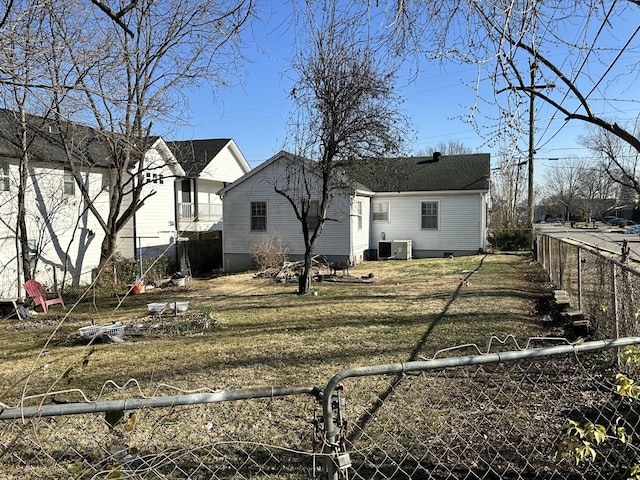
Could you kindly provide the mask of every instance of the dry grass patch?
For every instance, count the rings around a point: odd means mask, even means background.
[[[438,349],[468,342],[486,343],[488,336],[514,334],[520,338],[545,334],[534,304],[549,293],[542,269],[525,256],[489,255],[444,259],[369,262],[350,269],[352,280],[373,275],[373,282],[319,282],[312,284],[318,295],[296,296],[297,284],[255,278],[249,273],[193,281],[184,289],[160,290],[125,298],[118,308],[118,298],[92,299],[80,303],[63,318],[61,310],[52,310],[50,316],[41,315],[28,326],[12,319],[0,322],[0,402],[14,406],[23,395],[77,387],[94,399],[108,380],[121,384],[135,378],[146,395],[154,392],[163,383],[184,389],[246,387],[278,385],[323,385],[339,370],[356,366],[404,361],[433,354]],[[97,323],[123,322],[126,326],[124,342],[87,345],[80,341],[77,329],[93,321]],[[190,300],[190,307],[187,315],[152,317],[147,312],[146,303]],[[76,399],[76,392],[55,398]]]

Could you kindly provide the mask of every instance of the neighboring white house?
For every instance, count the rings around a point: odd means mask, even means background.
[[[191,263],[195,264],[196,269],[211,269],[213,265],[221,262],[221,248],[215,245],[221,244],[222,216],[222,201],[216,192],[250,170],[250,166],[232,139],[213,139],[165,142],[159,138],[146,153],[144,167],[146,175],[144,193],[155,192],[135,214],[131,222],[119,234],[118,250],[127,257],[148,258],[164,254],[172,261],[177,261],[179,269],[186,273],[191,273]],[[219,252],[216,259],[215,250]]]
[[[28,174],[25,199],[30,261],[34,277],[43,283],[50,285],[64,281],[70,283],[90,282],[91,270],[99,263],[102,231],[94,216],[89,212],[70,170],[65,168],[67,156],[58,139],[55,123],[36,117],[29,117],[26,135],[28,146]],[[21,296],[23,279],[16,233],[17,221],[19,172],[23,150],[21,141],[22,129],[16,113],[8,110],[0,110],[0,294],[3,298]],[[107,212],[109,203],[109,189],[111,180],[108,165],[108,151],[98,142],[93,142],[83,133],[78,136],[73,154],[81,168],[84,185],[94,199],[94,204],[99,211]]]
[[[248,171],[250,167],[231,139],[175,142],[170,147],[160,138],[156,138],[136,168],[144,168],[144,194],[154,192],[118,234],[117,251],[127,258],[146,258],[162,254],[181,260],[179,248],[190,235],[213,231],[219,236],[222,216],[221,199],[215,194],[218,190]],[[34,277],[45,285],[90,283],[94,269],[100,262],[100,248],[105,234],[97,220],[88,208],[68,166],[67,153],[63,147],[56,122],[29,115],[27,125],[29,167],[26,198],[26,216]],[[22,296],[23,277],[16,234],[19,172],[22,155],[22,128],[16,112],[0,110],[0,298]],[[72,132],[74,163],[80,165],[86,186],[100,215],[105,219],[109,210],[110,192],[115,182],[109,149],[91,127],[68,123]],[[195,252],[203,257],[210,252]]]
[[[144,174],[144,184],[141,197],[151,194],[144,202],[143,206],[137,210],[131,219],[118,233],[117,246],[117,251],[126,258],[135,258],[139,260],[164,255],[173,260],[176,259],[176,244],[178,235],[176,227],[177,208],[175,198],[175,188],[180,182],[185,173],[181,166],[162,138],[157,138],[145,153],[143,162],[136,165],[137,169],[143,168]],[[129,203],[124,199],[122,209],[126,208]]]
[[[179,141],[167,143],[184,171],[184,175],[175,184],[174,201],[176,208],[175,221],[178,241],[176,251],[180,269],[185,273],[198,272],[206,272],[222,266],[222,244],[223,214],[222,200],[217,192],[228,184],[250,171],[250,166],[233,139],[219,139]]]
[[[250,166],[235,143],[232,139],[210,139],[206,140],[174,141],[169,143],[169,147],[184,170],[184,178],[176,185],[177,221],[178,230],[183,234],[188,235],[192,233],[218,231],[222,230],[222,201],[217,192],[228,184],[250,171]]]
[[[375,192],[372,201],[370,248],[380,250],[380,242],[411,241],[412,257],[417,258],[469,255],[487,250],[488,214],[490,203],[490,154],[473,154],[442,156],[436,153],[433,157],[410,157],[371,160],[350,170],[351,176]]]
[[[378,159],[347,166],[343,171],[350,180],[350,187],[334,192],[328,215],[331,220],[326,222],[314,253],[328,257],[332,261],[350,261],[354,263],[381,255],[386,257],[411,258],[475,254],[486,249],[490,162],[490,154]],[[252,266],[251,250],[270,236],[278,236],[290,258],[299,258],[304,254],[301,226],[287,200],[275,190],[291,183],[291,178],[301,173],[305,163],[285,151],[276,155],[219,192],[223,199],[224,222],[224,267],[227,272],[246,270]],[[409,251],[400,251],[408,246]]]

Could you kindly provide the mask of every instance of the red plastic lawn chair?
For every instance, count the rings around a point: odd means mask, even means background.
[[[34,280],[27,280],[25,283],[25,289],[29,297],[32,298],[36,306],[40,305],[42,308],[44,313],[47,313],[50,305],[60,304],[64,308],[66,308],[60,291],[57,292],[57,297],[55,298],[48,299],[41,284]]]

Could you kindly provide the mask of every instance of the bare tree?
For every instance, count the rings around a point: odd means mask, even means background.
[[[619,138],[640,152],[640,140],[631,129],[606,119],[598,113],[603,100],[624,110],[625,102],[637,100],[633,97],[637,58],[631,48],[640,32],[637,22],[628,22],[640,13],[640,2],[633,0],[603,3],[599,0],[579,0],[572,2],[557,0],[538,2],[528,0],[481,2],[474,0],[435,0],[427,2],[393,2],[393,24],[397,46],[436,59],[446,59],[480,66],[476,85],[479,90],[486,78],[490,81],[494,93],[487,98],[478,90],[477,101],[470,108],[468,120],[476,124],[479,133],[492,141],[515,145],[529,136],[526,127],[532,124],[527,117],[534,98],[552,109],[552,118],[557,118],[560,123],[578,120],[599,128]],[[486,117],[496,125],[495,129],[481,128],[480,116]],[[483,115],[484,104],[501,109],[498,114]]]
[[[582,199],[583,189],[585,181],[585,173],[589,168],[589,163],[584,159],[575,158],[562,160],[556,165],[549,168],[543,188],[546,196],[553,199],[563,206],[564,214],[564,218],[567,219],[574,213],[579,199]]]
[[[587,132],[579,138],[580,143],[594,152],[598,155],[603,169],[611,180],[620,185],[621,188],[635,192],[635,196],[640,196],[640,153],[632,146],[623,139],[605,130],[593,127],[587,129]],[[636,130],[629,128],[630,131],[636,132]]]
[[[327,216],[332,196],[340,188],[344,193],[345,179],[342,174],[347,164],[381,156],[398,150],[403,134],[404,119],[398,109],[398,100],[394,92],[394,67],[380,50],[375,49],[362,18],[337,9],[337,2],[330,1],[307,5],[307,38],[292,66],[299,77],[291,94],[298,107],[299,127],[296,142],[299,156],[314,160],[302,162],[301,174],[293,176],[281,187],[276,186],[276,191],[287,199],[301,225],[304,242],[304,270],[299,281],[299,294],[309,292],[314,248],[326,222],[339,220]],[[309,221],[312,215],[318,220]]]
[[[594,219],[602,218],[605,214],[615,203],[615,183],[606,172],[604,167],[600,164],[586,168],[581,176],[580,193],[584,205],[585,221],[591,221]]]
[[[52,13],[57,19],[56,32],[65,43],[64,56],[73,67],[77,85],[73,90],[73,101],[56,97],[56,118],[60,120],[60,131],[78,187],[105,233],[101,249],[101,258],[103,262],[114,253],[118,233],[153,192],[144,193],[146,166],[145,153],[155,139],[151,137],[153,122],[157,120],[179,120],[180,107],[185,105],[184,91],[207,81],[215,85],[227,85],[229,77],[237,72],[242,58],[240,50],[240,34],[253,12],[253,0],[238,0],[232,3],[215,0],[138,0],[126,8],[128,27],[137,34],[133,37],[102,16],[88,12],[77,21],[68,21],[72,12],[79,14],[83,5],[57,7]],[[71,153],[75,147],[77,131],[68,129],[69,119],[84,118],[96,127],[96,137],[109,148],[112,177],[116,183],[110,191],[109,211],[106,216],[94,205],[80,174],[81,165]],[[59,75],[58,70],[52,70],[50,80],[53,85],[63,85],[68,81]],[[88,39],[83,21],[93,25],[94,34]]]
[[[439,152],[443,155],[458,155],[469,154],[473,153],[473,149],[467,146],[463,142],[456,140],[450,140],[446,142],[440,142],[435,146],[428,147],[424,150],[420,150],[416,155],[419,156],[431,156],[435,152]]]
[[[492,199],[492,207],[491,224],[494,229],[507,229],[522,228],[522,223],[521,218],[526,199],[526,191],[524,187],[526,179],[526,170],[525,163],[519,158],[513,158],[512,156],[504,155],[492,177],[492,187],[491,191]]]
[[[26,280],[32,278],[32,271],[30,259],[30,232],[27,223],[27,191],[29,183],[29,171],[32,154],[32,144],[46,115],[41,118],[38,126],[28,120],[28,111],[34,109],[46,112],[46,107],[42,105],[37,85],[43,74],[48,58],[49,47],[43,45],[42,40],[48,33],[48,17],[43,9],[26,4],[14,6],[22,8],[12,8],[13,4],[7,6],[2,21],[6,31],[0,39],[0,92],[5,105],[12,105],[15,111],[10,125],[3,121],[3,128],[14,147],[19,161],[17,182],[15,230],[16,238],[16,270]]]

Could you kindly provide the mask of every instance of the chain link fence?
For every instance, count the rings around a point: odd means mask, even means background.
[[[556,288],[566,291],[569,295],[572,309],[588,321],[591,332],[595,338],[614,338],[639,335],[638,320],[640,314],[640,275],[637,264],[628,258],[628,251],[623,243],[620,252],[613,252],[597,248],[566,239],[554,238],[547,235],[537,235],[536,252],[539,263],[542,264]]]
[[[252,389],[142,398],[123,388],[111,393],[106,388],[97,400],[63,404],[50,403],[0,410],[0,471],[4,479],[84,479],[107,478],[158,479],[463,479],[627,479],[638,460],[638,437],[632,444],[622,443],[613,431],[622,427],[634,438],[640,430],[637,399],[617,395],[615,379],[619,364],[619,348],[640,343],[640,337],[572,344],[560,339],[532,339],[522,347],[512,338],[494,339],[485,349],[470,345],[438,352],[433,358],[399,364],[372,366],[343,371],[331,379],[323,390],[309,387]],[[595,448],[596,456],[577,463],[566,434],[571,421],[585,430],[590,422],[606,429],[603,442]]]

